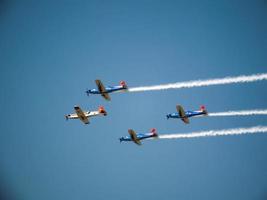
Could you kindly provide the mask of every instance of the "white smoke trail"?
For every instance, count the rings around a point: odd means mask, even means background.
[[[208,116],[241,116],[256,115],[267,115],[267,110],[244,110],[240,111],[232,111],[222,112],[212,113],[208,113]]]
[[[234,135],[249,134],[262,133],[267,132],[267,126],[254,126],[256,127],[244,128],[225,129],[223,130],[214,130],[198,132],[194,132],[186,134],[173,134],[159,135],[159,138],[162,139],[174,139],[193,138],[202,137],[219,136]]]
[[[243,83],[252,82],[256,81],[267,80],[267,73],[262,73],[264,74],[245,75],[234,77],[229,77],[213,79],[203,80],[190,81],[186,82],[181,82],[166,84],[150,86],[137,87],[129,88],[128,91],[131,92],[151,91],[156,90],[176,89],[187,88],[198,87],[216,85],[226,84],[237,83]]]

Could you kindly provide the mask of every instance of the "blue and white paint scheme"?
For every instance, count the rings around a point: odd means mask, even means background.
[[[118,86],[112,86],[104,87],[104,86],[101,81],[102,80],[95,80],[96,86],[97,84],[98,89],[91,89],[86,91],[87,95],[89,96],[91,94],[101,94],[101,96],[105,98],[107,100],[111,100],[111,99],[108,93],[116,92],[127,91],[128,88],[125,82],[126,81],[120,81],[120,85]]]
[[[184,123],[188,124],[189,123],[189,119],[187,118],[192,117],[206,115],[208,114],[207,109],[206,111],[205,106],[201,106],[200,109],[201,110],[195,111],[184,111],[183,107],[180,105],[178,105],[176,106],[177,112],[168,114],[166,115],[167,119],[172,118],[177,118],[181,119]]]
[[[120,142],[125,141],[131,141],[137,144],[137,145],[141,145],[141,142],[140,141],[145,139],[152,138],[157,138],[158,136],[157,132],[156,134],[156,129],[154,128],[148,133],[138,133],[136,134],[134,130],[130,129],[128,130],[129,136],[127,136],[119,138]]]

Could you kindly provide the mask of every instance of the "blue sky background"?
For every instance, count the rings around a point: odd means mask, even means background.
[[[1,86],[0,149],[0,196],[7,199],[43,200],[62,199],[68,200],[77,199],[130,199],[170,199],[213,199],[222,200],[226,199],[259,200],[267,198],[267,138],[265,134],[174,140],[145,141],[141,147],[128,143],[120,144],[118,138],[127,135],[127,129],[132,128],[138,132],[145,132],[154,127],[160,133],[184,133],[204,130],[267,125],[267,116],[212,118],[199,118],[191,120],[191,124],[187,126],[177,120],[166,120],[165,115],[169,112],[175,111],[175,106],[178,102],[188,109],[198,109],[203,103],[210,112],[246,109],[267,108],[266,82],[261,82],[200,88],[135,93],[113,94],[111,103],[98,96],[86,97],[85,92],[86,88],[95,88],[94,79],[99,78],[107,85],[116,85],[121,80],[125,80],[129,87],[202,79],[251,74],[267,72],[267,2],[263,0],[237,0],[211,1],[207,0],[159,1],[32,1],[28,1],[0,1],[0,8],[0,82]],[[94,110],[100,105],[104,105],[108,113],[107,117],[92,118],[90,126],[83,125],[79,120],[65,121],[64,115],[73,112],[73,107],[76,103],[86,110]]]

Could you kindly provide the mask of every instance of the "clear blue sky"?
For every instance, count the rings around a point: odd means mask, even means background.
[[[200,88],[136,93],[112,94],[112,102],[107,102],[98,96],[86,97],[85,92],[86,88],[95,88],[94,80],[99,77],[106,85],[115,85],[121,80],[125,80],[129,86],[137,86],[230,76],[267,72],[267,3],[263,0],[209,0],[157,1],[152,0],[126,1],[9,1],[5,0],[0,2],[0,82],[1,86],[0,155],[0,196],[7,199],[44,200],[51,199],[78,200],[87,199],[102,200],[106,199],[123,200],[147,199],[160,200],[227,199],[258,200],[267,199],[267,134],[175,140],[145,141],[141,147],[128,143],[120,144],[118,138],[127,134],[128,127],[142,133],[153,127],[160,133],[184,133],[204,130],[267,125],[267,116],[215,118],[199,118],[192,120],[190,125],[186,126],[177,120],[165,120],[166,113],[174,111],[177,103],[189,109],[196,109],[203,103],[210,112],[231,110],[267,108],[266,81],[261,82]],[[105,106],[109,116],[93,118],[87,127],[78,121],[65,121],[64,115],[73,112],[73,107],[76,103],[86,110],[94,110],[100,105]]]

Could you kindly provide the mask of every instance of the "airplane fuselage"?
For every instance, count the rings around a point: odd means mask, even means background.
[[[99,111],[87,111],[80,113],[76,111],[76,113],[66,115],[66,119],[79,119],[87,124],[89,123],[88,120],[88,118],[100,115],[105,115],[103,116],[107,115],[106,113],[102,113]]]
[[[192,117],[196,116],[205,115],[207,114],[206,111],[186,111],[185,113],[185,117]],[[167,118],[183,118],[181,117],[180,117],[179,113],[175,112],[177,113],[172,113],[167,115]]]
[[[101,94],[106,93],[117,92],[128,89],[122,86],[109,86],[105,88],[106,91],[105,92],[101,92],[97,89],[95,89],[87,90],[87,93],[94,94]]]
[[[141,140],[149,138],[155,137],[157,136],[153,133],[138,133],[140,134],[136,134],[136,135],[139,141],[140,140]],[[121,137],[120,140],[120,142],[125,141],[133,141],[131,137],[129,136],[124,136],[126,137]]]

